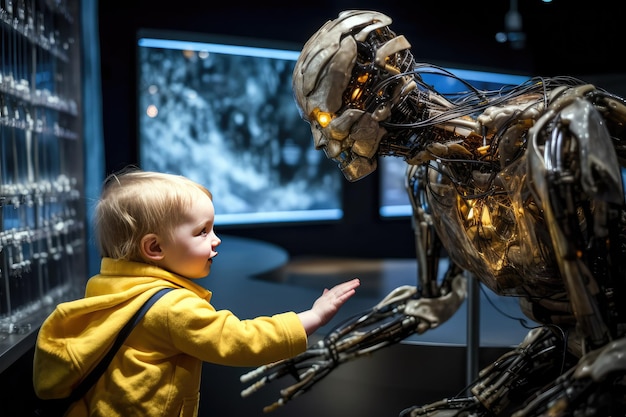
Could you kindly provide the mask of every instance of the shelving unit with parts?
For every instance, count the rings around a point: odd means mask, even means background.
[[[85,206],[83,196],[83,155],[81,93],[80,19],[79,0],[0,0],[1,61],[0,66],[0,363],[0,372],[33,345],[39,326],[56,304],[82,296],[86,277]]]

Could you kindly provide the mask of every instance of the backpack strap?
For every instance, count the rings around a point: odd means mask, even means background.
[[[71,403],[83,397],[86,393],[102,375],[105,371],[121,346],[134,327],[135,327],[154,303],[166,293],[175,288],[163,288],[151,296],[126,324],[119,333],[114,343],[105,356],[91,372],[81,382],[73,391],[69,398]]]

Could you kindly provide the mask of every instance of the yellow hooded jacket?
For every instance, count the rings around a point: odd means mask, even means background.
[[[35,351],[33,380],[36,394],[43,399],[67,397],[71,391],[100,361],[124,325],[152,294],[165,287],[176,287],[156,302],[126,340],[104,374],[82,400],[72,406],[67,416],[78,417],[93,415],[109,417],[197,416],[202,365],[203,361],[230,366],[258,366],[294,356],[306,350],[308,337],[296,313],[290,312],[243,321],[227,310],[216,311],[210,303],[212,293],[190,280],[156,267],[145,264],[103,258],[100,273],[89,280],[84,298],[59,304],[40,328]]]

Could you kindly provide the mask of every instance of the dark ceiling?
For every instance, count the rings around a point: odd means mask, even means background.
[[[623,31],[624,16],[618,12],[617,3],[606,0],[597,0],[580,7],[572,0],[553,0],[550,4],[539,0],[422,1],[365,0],[355,1],[344,0],[305,2],[298,6],[285,6],[283,2],[230,0],[217,5],[206,1],[122,0],[102,0],[100,5],[101,15],[100,26],[103,42],[111,42],[111,46],[119,47],[131,41],[135,27],[154,27],[285,40],[301,44],[325,21],[336,17],[340,10],[359,8],[381,11],[394,19],[392,27],[396,33],[405,35],[414,46],[414,54],[418,60],[500,68],[537,75],[614,73],[626,71],[626,66],[620,56],[626,37]],[[512,49],[510,45],[497,43],[494,34],[504,30],[505,15],[511,6],[510,1],[514,3],[521,15],[526,44],[524,49]]]
[[[599,77],[607,90],[616,85],[621,95],[626,89],[626,65],[622,56],[626,39],[623,29],[624,16],[618,12],[617,2],[596,0],[581,7],[571,0],[554,0],[548,4],[538,0],[425,1],[375,0],[346,0],[302,2],[297,6],[285,6],[284,1],[256,1],[228,0],[222,3],[192,0],[100,0],[99,22],[105,134],[112,160],[107,162],[108,170],[135,160],[135,124],[135,40],[139,28],[162,29],[246,37],[289,42],[299,48],[325,21],[335,18],[339,11],[349,9],[370,9],[385,13],[395,20],[391,26],[396,33],[405,35],[412,45],[416,60],[456,68],[489,69],[527,75],[570,75],[590,78],[593,83]],[[513,49],[510,45],[496,42],[495,34],[505,29],[505,15],[510,8],[510,1],[517,2],[517,8],[521,15],[526,42],[522,49]]]

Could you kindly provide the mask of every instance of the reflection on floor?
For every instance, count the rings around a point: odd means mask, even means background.
[[[326,287],[330,288],[338,283],[357,277],[362,281],[359,290],[359,294],[381,299],[393,289],[403,285],[416,285],[417,279],[417,265],[415,259],[375,259],[300,257],[289,261],[282,269],[282,282],[292,285],[314,288]]]

